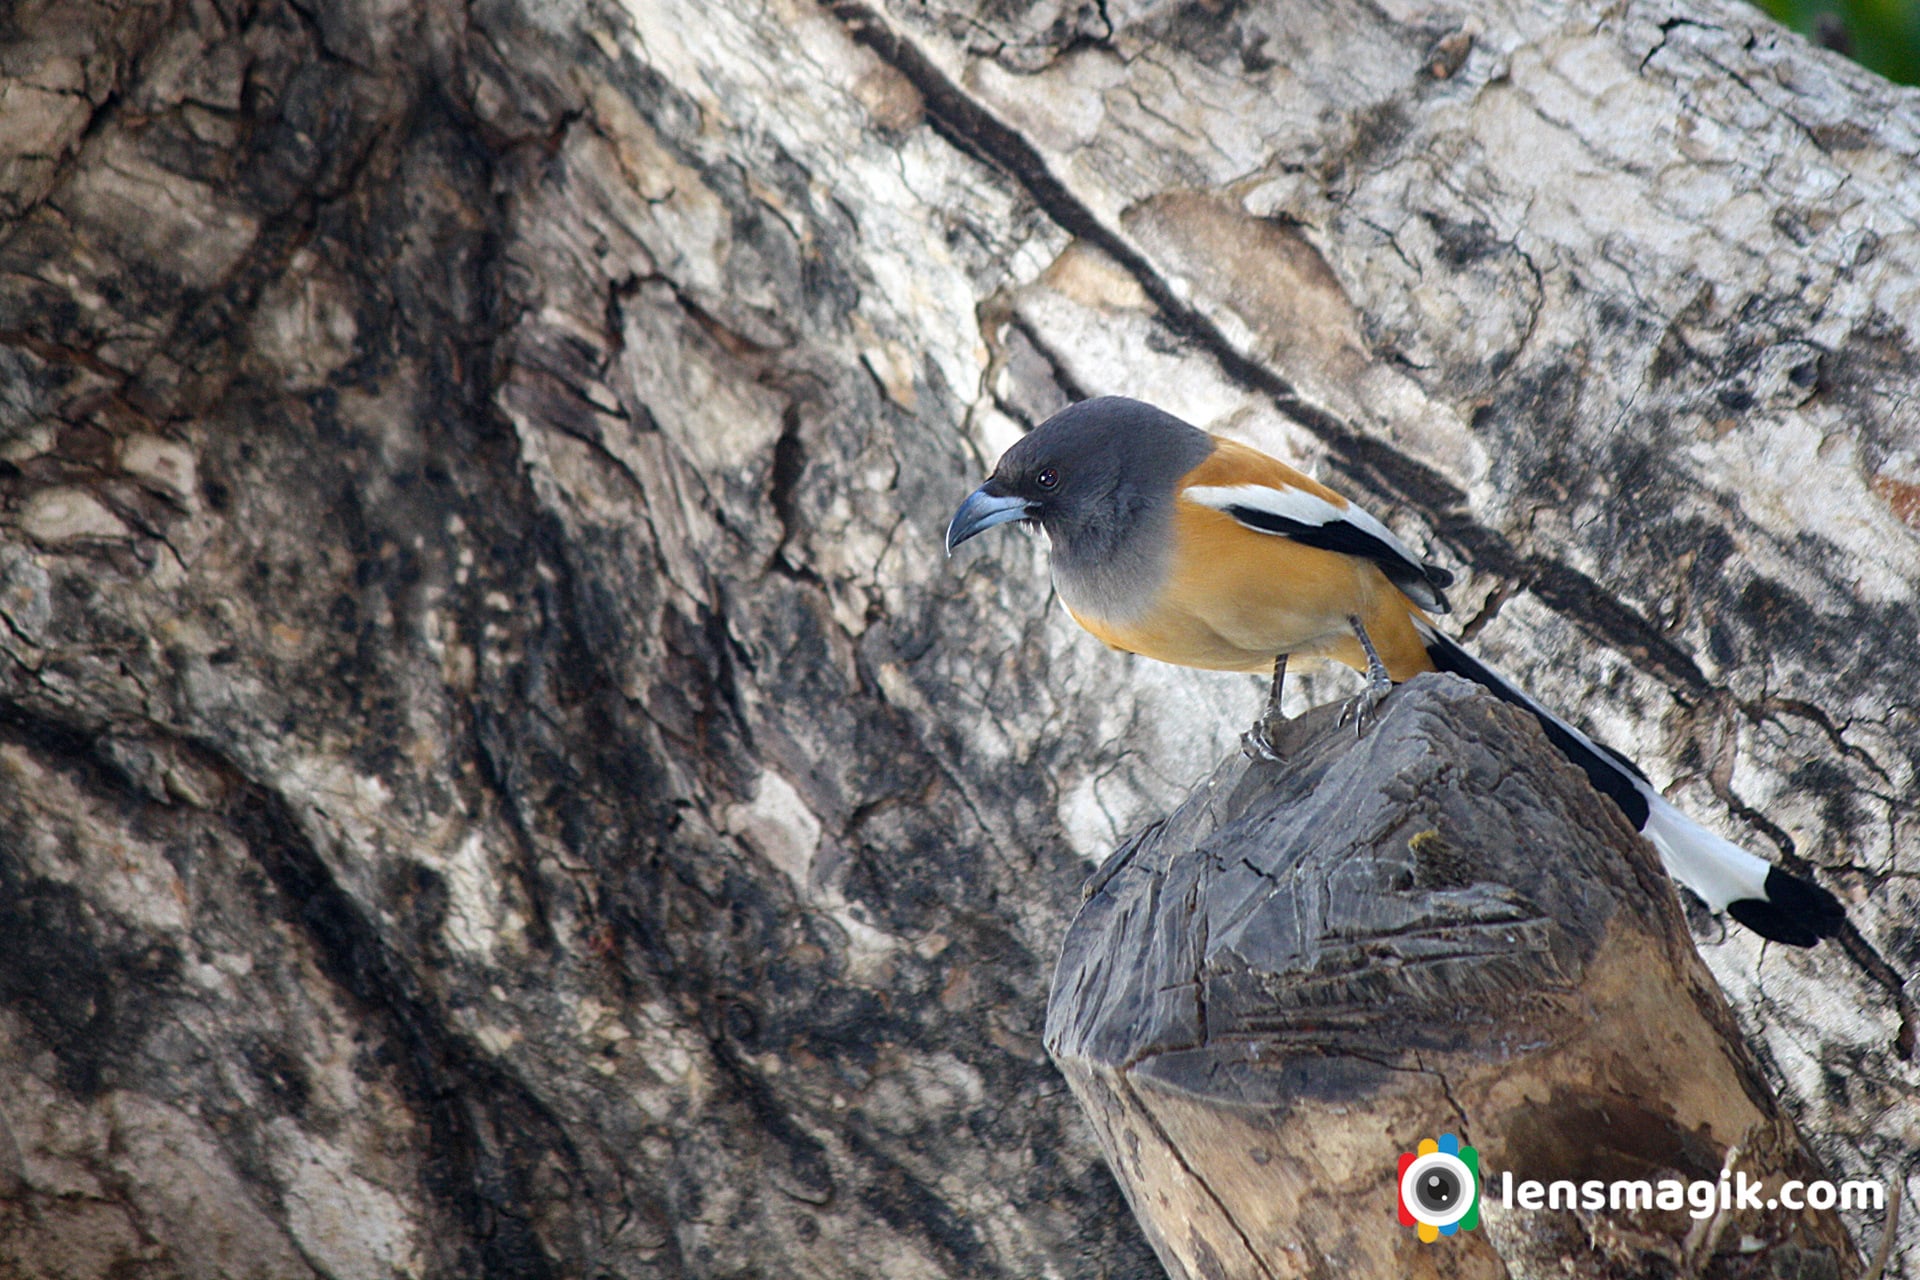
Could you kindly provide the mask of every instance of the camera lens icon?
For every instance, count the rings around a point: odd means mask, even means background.
[[[1457,1156],[1435,1153],[1417,1159],[1408,1171],[1405,1191],[1411,1202],[1410,1208],[1417,1220],[1439,1226],[1458,1221],[1471,1205],[1470,1176]]]
[[[1456,1135],[1446,1134],[1437,1141],[1423,1140],[1414,1153],[1404,1153],[1399,1157],[1398,1216],[1403,1225],[1415,1227],[1420,1240],[1430,1243],[1442,1235],[1451,1235],[1478,1227],[1479,1186],[1477,1150],[1461,1144]]]

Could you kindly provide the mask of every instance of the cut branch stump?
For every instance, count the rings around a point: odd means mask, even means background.
[[[1097,1129],[1108,1160],[1170,1275],[1218,1280],[1288,1276],[1858,1275],[1856,1255],[1835,1215],[1778,1208],[1697,1219],[1684,1210],[1528,1210],[1501,1201],[1504,1176],[1520,1183],[1764,1179],[1770,1197],[1783,1179],[1823,1176],[1743,1044],[1722,994],[1699,960],[1656,853],[1550,746],[1531,719],[1452,677],[1421,677],[1392,696],[1368,736],[1357,739],[1324,708],[1288,725],[1279,764],[1232,759],[1171,816],[1121,848],[1093,880],[1055,972],[1046,1042]],[[1448,1132],[1478,1149],[1483,1227],[1426,1245],[1397,1221],[1397,1155]]]

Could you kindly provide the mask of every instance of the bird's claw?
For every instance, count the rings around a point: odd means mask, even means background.
[[[1349,615],[1348,621],[1367,659],[1366,685],[1362,692],[1346,703],[1343,707],[1338,723],[1343,727],[1350,719],[1356,726],[1356,738],[1365,736],[1377,709],[1393,688],[1391,678],[1359,615]]]
[[[1340,727],[1352,721],[1356,730],[1356,737],[1364,737],[1374,721],[1378,708],[1392,690],[1392,684],[1389,680],[1370,681],[1364,689],[1344,704],[1338,720]]]
[[[1284,759],[1274,742],[1273,730],[1278,726],[1264,714],[1251,728],[1243,733],[1240,740],[1243,754],[1253,761],[1269,763],[1281,763]]]

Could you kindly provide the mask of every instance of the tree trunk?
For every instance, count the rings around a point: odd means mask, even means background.
[[[1155,1276],[1160,1272],[1040,1042],[1046,980],[1088,867],[1232,755],[1258,686],[1108,654],[1048,605],[1042,548],[1010,538],[945,561],[944,521],[1017,429],[1081,394],[1130,392],[1310,466],[1470,578],[1457,598],[1473,643],[1549,703],[1637,757],[1694,815],[1811,871],[1851,902],[1859,937],[1800,955],[1694,923],[1761,1068],[1835,1171],[1906,1187],[1917,1119],[1898,976],[1914,964],[1920,458],[1911,390],[1920,263],[1917,101],[1724,0],[1425,9],[1305,3],[768,3],[764,0],[38,2],[0,13],[0,1271],[30,1276]]]
[[[1453,677],[1421,677],[1389,701],[1364,740],[1329,706],[1284,727],[1279,762],[1231,760],[1101,869],[1065,941],[1049,1004],[1047,1045],[1093,1121],[1111,1166],[1175,1280],[1265,1280],[1317,1276],[1393,1280],[1412,1275],[1599,1280],[1666,1273],[1730,1279],[1758,1274],[1859,1276],[1859,1259],[1835,1215],[1780,1207],[1783,1182],[1824,1176],[1765,1083],[1692,943],[1652,846],[1547,741],[1532,717]],[[1393,1228],[1409,1171],[1395,1157],[1445,1133],[1474,1151],[1480,1194],[1456,1199],[1451,1243]],[[1762,1194],[1725,1206],[1654,1203],[1658,1187],[1717,1186],[1722,1174],[1762,1184]],[[1586,1197],[1546,1212],[1513,1189],[1530,1182]],[[1613,1183],[1644,1183],[1647,1204],[1629,1204]]]

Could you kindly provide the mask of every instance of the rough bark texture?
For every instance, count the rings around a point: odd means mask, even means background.
[[[1859,1258],[1833,1213],[1745,1210],[1710,1225],[1685,1213],[1647,1209],[1535,1213],[1501,1199],[1499,1179],[1716,1181],[1724,1168],[1767,1183],[1824,1176],[1766,1086],[1724,999],[1696,953],[1653,850],[1545,739],[1532,718],[1451,677],[1420,678],[1390,700],[1364,740],[1329,707],[1286,726],[1280,763],[1229,760],[1173,814],[1124,846],[1101,870],[1065,941],[1050,1000],[1046,1043],[1094,1122],[1109,1160],[1170,1274],[1180,1280],[1276,1280],[1280,1277],[1566,1277],[1859,1275]],[[1430,1245],[1396,1229],[1397,1150],[1447,1132],[1478,1149],[1484,1232]]]
[[[1083,392],[1134,393],[1312,466],[1471,578],[1457,598],[1478,647],[1555,705],[1638,757],[1700,817],[1807,866],[1851,901],[1861,939],[1801,956],[1697,925],[1764,1070],[1836,1169],[1906,1185],[1920,1124],[1892,986],[1914,964],[1920,457],[1911,382],[1920,299],[1917,101],[1722,0],[1421,6],[1137,0],[807,5],[766,0],[25,1],[0,13],[0,1259],[23,1276],[1154,1276],[1158,1271],[1039,1041],[1046,978],[1087,867],[1229,755],[1257,689],[1106,654],[1048,605],[1041,548],[1009,538],[945,563],[938,532],[1017,425]]]

